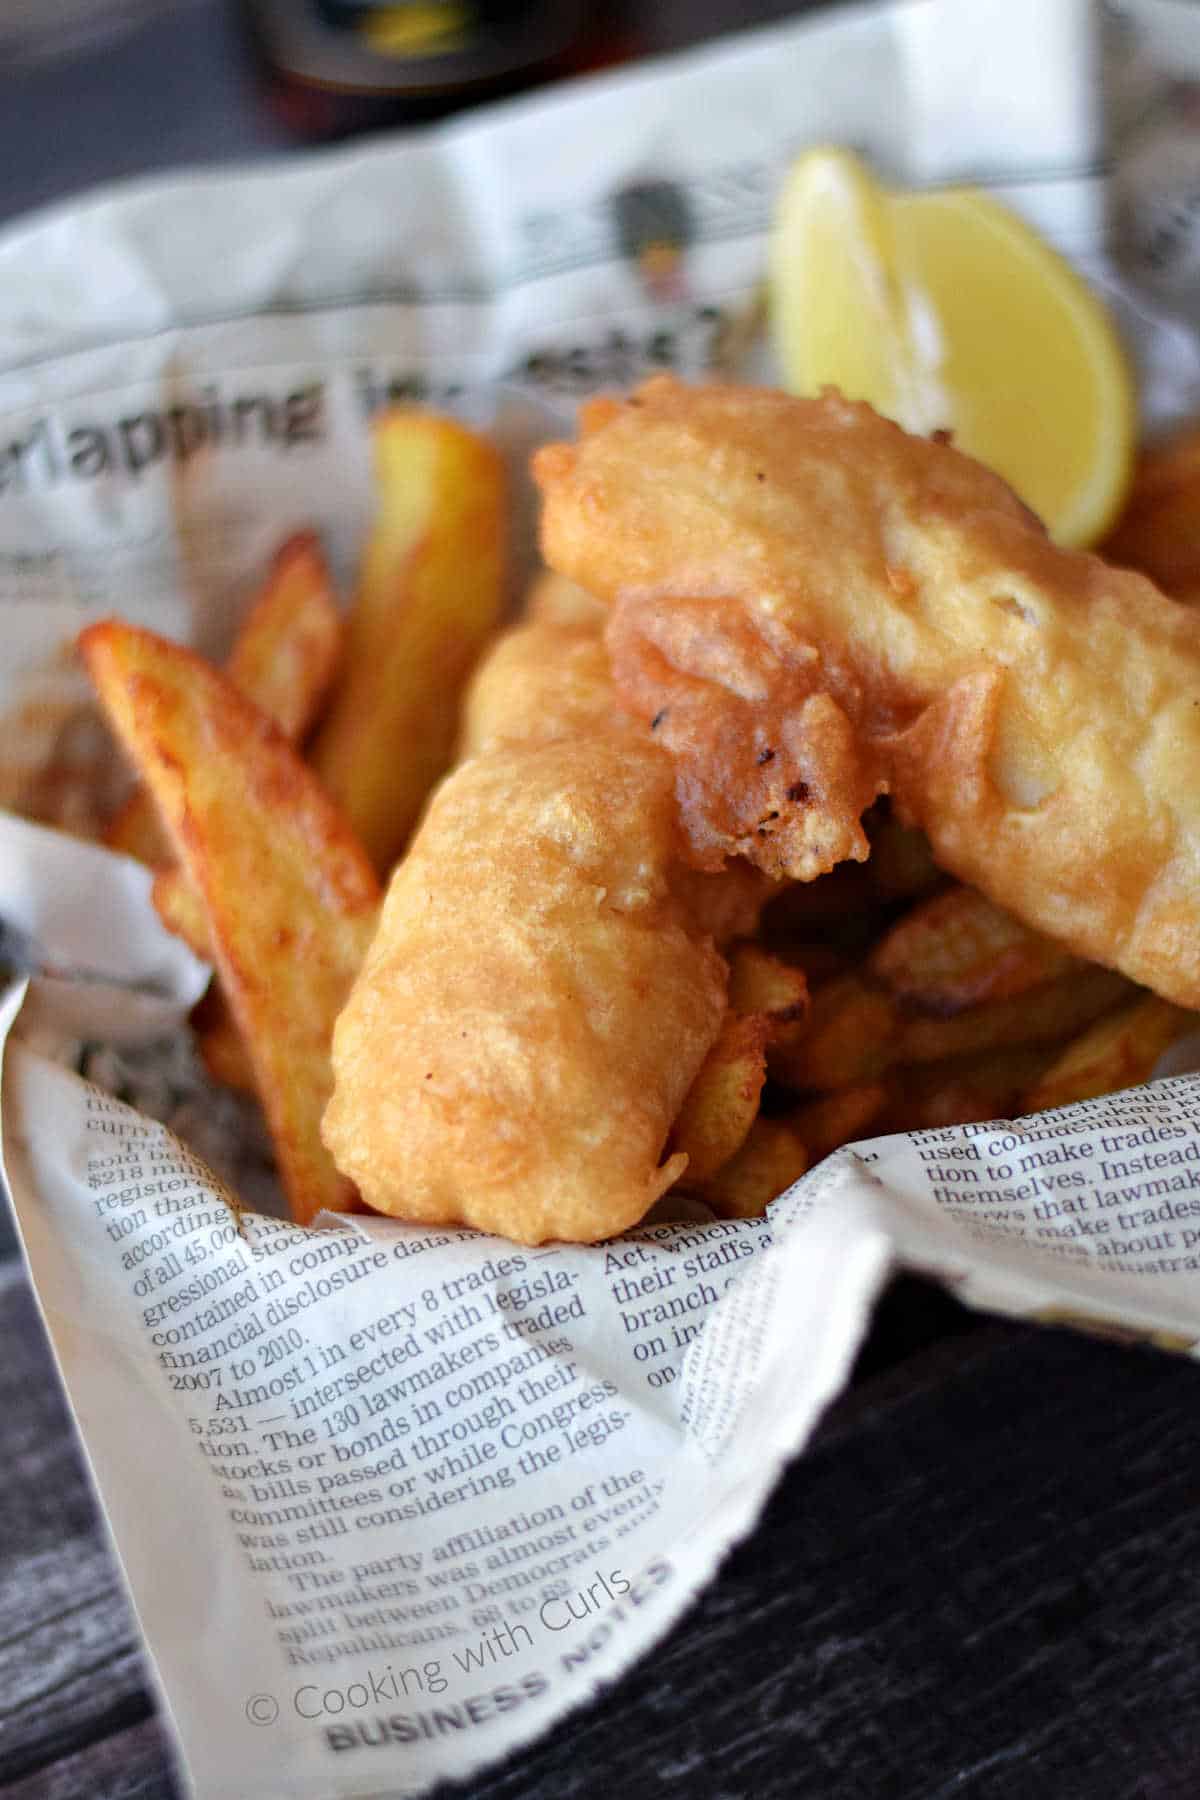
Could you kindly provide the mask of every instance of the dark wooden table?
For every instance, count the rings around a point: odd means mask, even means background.
[[[758,1528],[668,1640],[591,1709],[471,1788],[478,1800],[545,1800],[682,1795],[704,1800],[883,1800],[1192,1800],[1200,1791],[1200,1370],[1166,1356],[972,1318],[926,1283],[904,1278],[885,1297],[849,1392],[831,1411],[809,1452],[788,1471]],[[175,1794],[136,1635],[95,1509],[30,1294],[3,1220],[0,1247],[0,1481],[0,1794],[8,1800],[164,1800]],[[278,150],[285,138],[256,108],[229,16],[210,0],[164,0],[162,15],[86,59],[0,69],[0,218],[114,174]],[[662,47],[794,6],[672,3],[645,9],[644,41]]]

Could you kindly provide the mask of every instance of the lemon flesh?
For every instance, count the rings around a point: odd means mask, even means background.
[[[774,343],[788,389],[807,395],[833,384],[850,398],[864,400],[911,431],[950,430],[958,446],[1000,472],[1063,544],[1082,545],[1097,540],[1116,515],[1130,478],[1136,418],[1133,382],[1118,336],[1103,306],[1073,270],[1021,219],[969,188],[924,194],[888,191],[849,152],[817,149],[800,158],[788,178],[777,210],[770,250],[768,297]]]

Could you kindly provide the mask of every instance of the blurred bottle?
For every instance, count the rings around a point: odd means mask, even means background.
[[[306,139],[330,138],[394,123],[414,123],[437,117],[476,100],[491,99],[611,58],[597,31],[598,7],[580,0],[408,0],[240,0],[244,22],[269,108],[289,128]]]

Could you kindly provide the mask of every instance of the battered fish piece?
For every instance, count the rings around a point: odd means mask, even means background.
[[[534,588],[529,619],[501,634],[475,673],[465,699],[459,749],[460,758],[482,754],[502,745],[551,741],[590,732],[617,733],[643,745],[647,753],[661,757],[664,751],[648,738],[643,724],[618,710],[609,658],[602,636],[608,610],[601,603],[557,577],[547,577]],[[722,945],[755,932],[763,908],[779,886],[741,857],[714,873],[690,867],[680,857],[671,867],[671,890],[683,901],[695,926]]]
[[[843,854],[862,854],[853,836],[863,794],[890,790],[902,817],[927,832],[939,865],[1084,957],[1113,966],[1185,1007],[1200,1008],[1200,636],[1194,612],[1166,598],[1145,578],[1057,546],[999,478],[943,442],[918,438],[830,391],[815,401],[731,386],[692,389],[663,377],[586,418],[583,442],[540,451],[534,468],[545,493],[543,552],[553,567],[615,604],[608,635],[619,692],[647,719],[677,758],[680,803],[698,864],[736,846],[765,868],[808,879]]]
[[[532,1244],[555,1238],[596,1242],[634,1225],[686,1168],[686,1155],[660,1160],[670,1127],[719,1029],[725,1009],[726,965],[671,891],[668,878],[678,850],[671,762],[627,733],[600,732],[541,743],[500,746],[461,765],[435,794],[407,856],[392,878],[378,933],[333,1036],[334,1093],[321,1128],[335,1160],[372,1208],[411,1220],[472,1226]]]
[[[607,615],[597,610],[586,622],[536,618],[513,627],[498,637],[473,676],[463,703],[458,759],[484,754],[501,745],[550,741],[587,732],[617,730],[646,743],[645,728],[618,712],[603,631]]]

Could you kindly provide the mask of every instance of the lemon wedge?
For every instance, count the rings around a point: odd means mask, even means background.
[[[918,193],[888,190],[849,151],[817,148],[800,157],[787,178],[775,218],[769,254],[768,304],[775,347],[790,391],[812,395],[829,383],[919,433],[948,428],[956,445],[1000,472],[1064,545],[1091,544],[1113,521],[1131,477],[1136,419],[1133,377],[1106,309],[1076,273],[1023,221],[979,192],[967,188]]]

